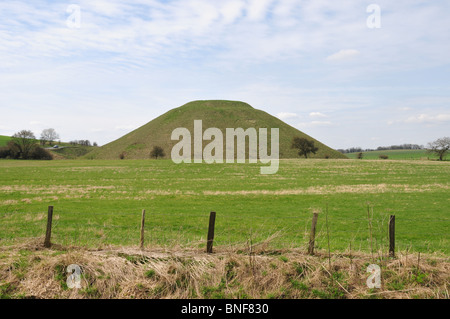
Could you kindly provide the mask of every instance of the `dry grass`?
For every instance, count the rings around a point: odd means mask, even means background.
[[[450,265],[448,256],[422,255],[401,254],[395,259],[386,259],[375,261],[382,268],[382,289],[367,289],[366,282],[369,275],[366,271],[368,265],[372,263],[370,255],[355,252],[333,256],[329,267],[326,253],[310,257],[299,251],[265,251],[263,246],[222,249],[210,255],[198,250],[176,249],[156,249],[142,251],[136,248],[121,248],[113,247],[91,250],[53,245],[52,249],[44,249],[39,242],[35,240],[15,246],[0,247],[0,295],[4,298],[146,298],[153,299],[168,298],[172,299],[203,298],[276,298],[285,299],[308,298],[428,298],[449,299]],[[82,268],[82,289],[69,289],[66,284],[67,277],[66,268],[73,263]]]

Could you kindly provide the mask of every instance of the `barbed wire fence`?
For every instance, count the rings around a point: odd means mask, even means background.
[[[276,216],[265,216],[226,214],[214,213],[214,221],[211,225],[211,214],[200,212],[180,213],[146,212],[144,227],[142,212],[91,212],[87,213],[59,211],[49,207],[49,213],[17,212],[12,213],[4,212],[0,213],[0,245],[14,244],[26,240],[42,240],[61,245],[91,248],[110,246],[137,246],[143,249],[160,248],[187,248],[206,249],[210,252],[215,249],[243,252],[269,251],[284,249],[296,249],[308,252],[311,244],[313,213],[306,213]],[[314,231],[313,246],[315,251],[327,251],[329,244],[332,252],[357,251],[368,252],[373,255],[384,256],[391,248],[394,241],[394,250],[436,251],[433,242],[440,241],[444,248],[449,236],[450,218],[416,217],[402,218],[396,222],[402,231],[393,236],[390,232],[390,215],[385,214],[375,217],[368,212],[367,216],[360,215],[354,218],[350,218],[337,215],[327,215],[329,225],[325,222],[325,213],[321,213]],[[417,244],[417,234],[410,231],[410,225],[419,223],[429,229],[428,240]]]

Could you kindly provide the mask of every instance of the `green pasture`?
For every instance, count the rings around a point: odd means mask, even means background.
[[[4,136],[0,135],[0,147],[3,147],[7,145],[11,138],[12,137],[6,136]]]
[[[45,236],[47,206],[54,205],[53,243],[93,247],[112,245],[136,247],[139,243],[139,229],[142,209],[146,210],[146,245],[194,247],[205,247],[209,212],[217,211],[215,246],[247,248],[251,243],[275,249],[307,247],[312,213],[319,212],[317,248],[323,251],[327,249],[326,214],[328,210],[328,224],[331,250],[346,251],[351,244],[353,250],[370,251],[369,231],[373,233],[372,248],[387,250],[387,223],[390,214],[396,215],[396,245],[399,250],[449,253],[450,199],[450,163],[434,161],[344,160],[281,160],[278,173],[273,175],[260,175],[261,164],[175,164],[169,160],[102,160],[26,161],[0,160],[0,246]]]

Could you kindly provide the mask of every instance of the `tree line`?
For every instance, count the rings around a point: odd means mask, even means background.
[[[346,149],[339,149],[336,151],[338,151],[344,154],[349,153],[367,152],[372,151],[394,150],[419,150],[424,149],[426,148],[422,145],[414,144],[404,144],[400,145],[382,146],[377,147],[376,149],[372,149],[368,148],[369,149],[363,149],[360,147],[353,147]]]
[[[75,145],[88,146],[92,146],[96,147],[99,145],[96,142],[92,143],[88,140],[74,140],[69,142],[70,145]]]

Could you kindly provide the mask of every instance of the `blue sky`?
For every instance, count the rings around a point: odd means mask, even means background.
[[[450,134],[450,2],[409,0],[385,1],[342,0],[338,1],[304,0],[176,0],[169,1],[145,0],[49,1],[16,1],[2,0],[0,4],[0,135],[8,135],[23,129],[31,129],[38,136],[44,128],[54,127],[63,140],[86,139],[105,144],[144,124],[168,110],[193,100],[206,99],[227,99],[244,101],[281,119],[334,148],[364,147],[409,143],[424,144]],[[381,28],[369,28],[366,21],[370,15],[366,10],[371,3],[381,7]],[[68,9],[71,4],[78,5],[80,16]]]

